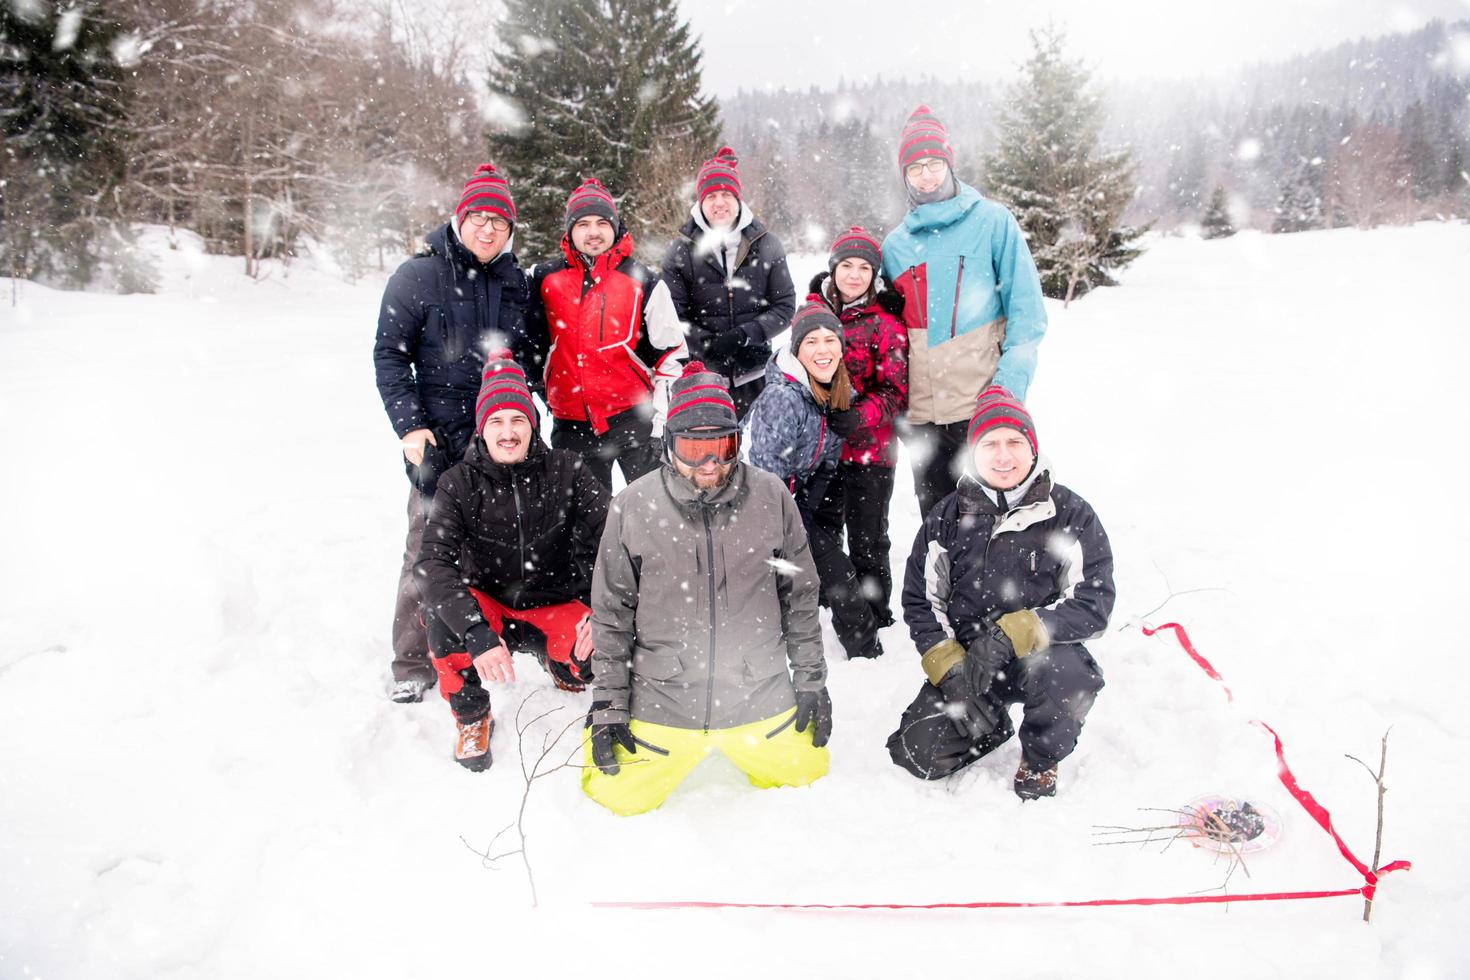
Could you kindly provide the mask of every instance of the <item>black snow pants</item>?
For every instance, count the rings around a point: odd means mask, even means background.
[[[1074,751],[1085,718],[1104,682],[1096,663],[1080,644],[1058,644],[1015,661],[995,681],[988,696],[1003,706],[1020,702],[1024,707],[1020,736],[1023,760],[1033,772],[1051,768]],[[1008,741],[1014,733],[1008,713],[1002,710],[999,727],[976,741],[959,733],[944,707],[944,699],[938,687],[926,682],[913,702],[904,711],[899,727],[886,742],[893,762],[921,779],[938,779],[953,774]]]
[[[632,409],[609,418],[609,430],[598,436],[590,423],[560,419],[554,419],[551,440],[553,448],[568,450],[581,455],[587,468],[611,491],[613,464],[617,463],[627,484],[662,466],[663,454],[662,441],[652,436],[652,421],[637,409]]]
[[[893,585],[890,558],[891,548],[888,512],[894,489],[894,468],[843,462],[839,466],[839,475],[843,489],[846,533],[849,553],[864,596],[871,605],[880,628],[893,625],[894,621],[890,606]]]
[[[899,420],[899,435],[909,452],[921,520],[926,517],[936,504],[955,490],[964,467],[968,426],[966,421],[945,424],[929,423],[909,423]]]
[[[878,623],[871,605],[864,596],[853,562],[842,549],[842,538],[844,511],[844,487],[838,469],[819,470],[798,493],[796,502],[807,533],[814,563],[819,577],[823,601],[831,608],[833,628],[849,658],[878,656],[882,651],[877,638]]]

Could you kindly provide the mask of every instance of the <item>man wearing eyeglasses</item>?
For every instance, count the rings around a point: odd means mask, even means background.
[[[408,504],[408,530],[392,626],[392,701],[419,702],[435,678],[420,610],[421,597],[413,576],[429,506],[439,475],[461,458],[474,433],[474,405],[487,355],[522,334],[528,298],[527,280],[512,251],[516,209],[506,180],[487,162],[466,181],[451,221],[427,235],[425,249],[402,264],[390,279],[383,295],[374,350],[376,384],[399,442],[411,486]]]
[[[593,695],[581,785],[588,796],[615,813],[626,816],[657,808],[707,753],[722,751],[758,788],[807,785],[827,773],[831,714],[817,605],[818,580],[802,523],[791,495],[779,478],[739,460],[740,432],[727,380],[695,361],[674,384],[664,435],[666,463],[622,491],[609,510],[592,583]]]
[[[1036,367],[1037,351],[1047,325],[1039,277],[1018,222],[1004,206],[985,198],[954,174],[955,157],[945,127],[926,105],[913,111],[901,133],[898,159],[909,211],[883,242],[883,276],[905,299],[903,316],[909,339],[908,406],[899,433],[909,452],[922,516],[955,489],[963,466],[968,421],[978,395],[991,384],[1001,385],[1023,401]]]

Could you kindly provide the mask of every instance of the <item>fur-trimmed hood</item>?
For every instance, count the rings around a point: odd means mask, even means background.
[[[901,317],[905,304],[904,296],[896,290],[891,289],[883,278],[875,273],[878,289],[874,302],[858,308],[861,312],[874,303],[884,311],[896,317]],[[828,301],[823,288],[830,276],[829,272],[823,271],[818,273],[810,280],[808,300],[816,299],[825,303],[831,308],[832,304]],[[847,309],[854,308],[850,306],[842,310],[833,310],[840,315]]]

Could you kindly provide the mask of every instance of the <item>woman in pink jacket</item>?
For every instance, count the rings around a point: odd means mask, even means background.
[[[870,603],[881,628],[894,624],[890,603],[892,588],[888,511],[893,492],[896,457],[894,418],[907,407],[907,377],[908,337],[901,318],[904,302],[902,294],[886,288],[878,274],[882,266],[879,241],[858,225],[837,237],[829,253],[829,271],[813,278],[809,291],[828,305],[842,322],[845,331],[844,362],[857,397],[848,413],[833,413],[828,422],[845,437],[837,478],[843,487],[848,550],[865,596]]]

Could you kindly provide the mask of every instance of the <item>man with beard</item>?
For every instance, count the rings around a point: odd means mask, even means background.
[[[883,276],[904,299],[903,318],[908,334],[908,403],[899,433],[909,452],[921,517],[927,517],[936,503],[955,489],[965,456],[966,424],[976,397],[991,384],[1000,385],[1024,402],[1036,366],[1038,349],[1047,327],[1039,277],[1018,221],[1003,205],[988,199],[954,174],[956,159],[945,128],[926,105],[915,108],[902,130],[897,158],[909,210],[882,243]]]
[[[479,771],[490,766],[491,702],[484,684],[515,681],[511,650],[531,651],[561,689],[581,691],[589,680],[592,639],[588,604],[593,566],[608,504],[608,491],[574,453],[546,448],[538,433],[537,415],[524,374],[506,352],[488,362],[475,409],[478,433],[461,461],[439,478],[415,571],[422,588],[432,662],[457,723],[456,760],[468,769]]]
[[[525,344],[518,353],[521,363],[544,380],[544,398],[553,417],[552,446],[582,454],[590,470],[610,488],[614,461],[628,484],[660,465],[660,436],[669,388],[687,352],[683,331],[666,285],[632,257],[634,242],[619,217],[613,197],[596,179],[588,179],[569,196],[565,211],[566,233],[561,243],[562,257],[533,268]]]
[[[788,490],[777,477],[739,460],[740,432],[726,380],[692,361],[675,383],[664,438],[666,464],[626,488],[613,503],[603,535],[593,585],[594,682],[582,782],[586,795],[616,813],[627,816],[656,808],[709,752],[722,751],[758,788],[805,785],[827,773],[831,715],[817,606],[818,580],[799,513]]]

